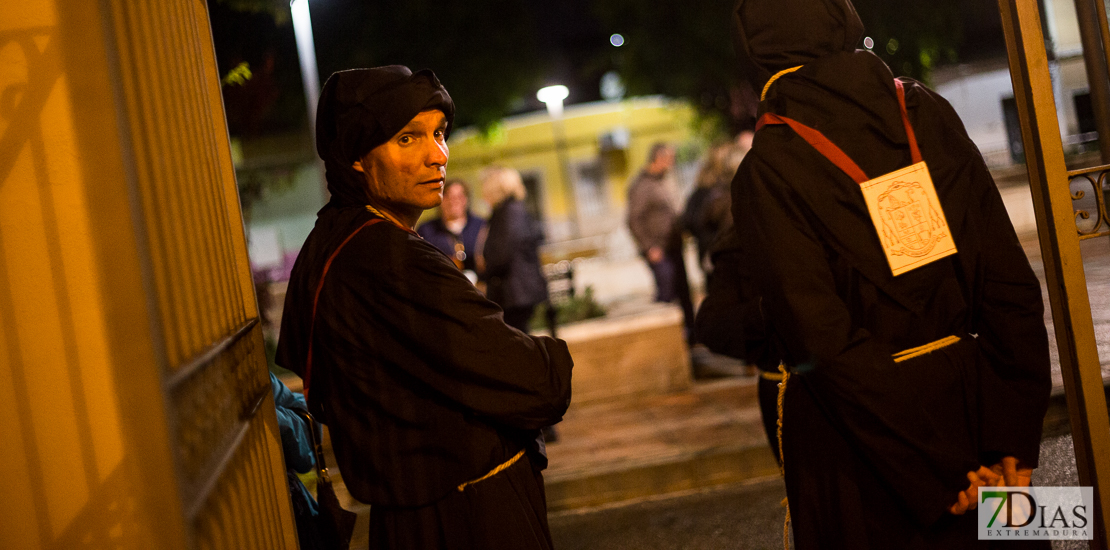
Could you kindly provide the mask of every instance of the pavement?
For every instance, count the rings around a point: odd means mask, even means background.
[[[550,463],[545,478],[553,535],[559,548],[760,548],[781,546],[782,485],[763,430],[756,395],[756,378],[742,376],[709,381],[696,381],[688,391],[573,406],[558,427],[560,439],[548,447]],[[1082,245],[1099,350],[1105,378],[1110,378],[1110,260],[1110,244],[1104,239],[1092,239]],[[1046,444],[1056,466],[1043,468],[1043,475],[1069,480],[1074,474],[1066,407],[1054,341],[1052,337],[1055,396],[1046,426]],[[336,489],[345,505],[360,515],[351,549],[367,549],[368,507],[349,498],[341,484]],[[1026,239],[1023,244],[1043,284],[1043,272],[1037,242]],[[1052,335],[1051,318],[1046,295],[1046,322]],[[679,535],[682,544],[668,543]]]

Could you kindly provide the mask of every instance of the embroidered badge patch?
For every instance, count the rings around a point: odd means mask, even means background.
[[[923,161],[908,167],[865,182],[861,186],[869,211],[893,274],[897,276],[957,252],[956,247],[927,167]]]

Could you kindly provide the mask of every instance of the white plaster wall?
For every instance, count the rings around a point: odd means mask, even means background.
[[[1081,51],[1081,40],[1074,2],[1070,0],[1045,0],[1046,8],[1045,21],[1057,55],[1062,56],[1073,55]]]
[[[1018,236],[1024,239],[1036,235],[1037,230],[1034,209],[1032,202],[1030,188],[1026,185],[1003,187],[1000,192],[1008,214]]]
[[[1008,145],[1002,105],[1003,98],[1013,96],[1012,86],[1008,69],[1003,68],[976,74],[968,74],[937,86],[936,91],[950,103],[962,120],[971,138],[988,159],[998,154],[1004,153],[1008,159]]]

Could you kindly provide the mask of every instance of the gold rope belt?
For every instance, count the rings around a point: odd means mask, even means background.
[[[961,339],[957,336],[952,335],[930,343],[925,345],[905,350],[897,353],[892,356],[897,363],[923,355],[949,346],[958,342]]]
[[[518,461],[525,453],[524,449],[517,453],[517,454],[507,461],[497,466],[482,477],[463,483],[456,488],[461,492],[464,491],[467,486],[473,485],[489,478],[508,468]]]
[[[777,433],[780,462],[780,471],[785,478],[785,460],[782,441],[784,409],[784,398],[788,381],[792,375],[785,365],[779,364],[779,373],[762,371],[760,376],[766,379],[780,381],[777,399]],[[961,339],[957,336],[952,335],[924,345],[908,349],[892,355],[894,361],[898,363],[936,351],[956,343]],[[784,498],[782,504],[786,509],[783,533],[784,549],[789,550],[789,527],[791,520],[788,499]]]

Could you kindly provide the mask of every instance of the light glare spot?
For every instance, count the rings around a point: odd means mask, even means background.
[[[874,40],[870,37],[865,37],[863,43],[866,49],[868,50],[872,50],[874,46]]]
[[[610,43],[615,47],[620,47],[624,45],[625,41],[624,37],[620,34],[612,34],[610,37]]]

